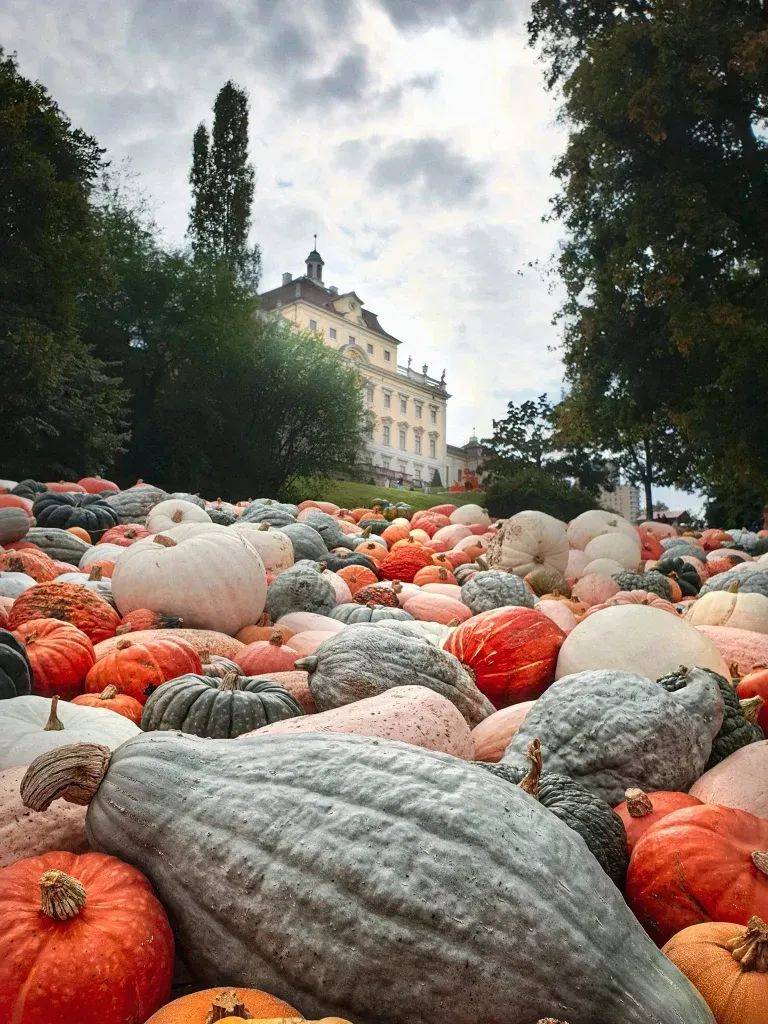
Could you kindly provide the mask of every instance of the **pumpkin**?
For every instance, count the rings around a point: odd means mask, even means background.
[[[660,573],[652,570],[644,573],[624,572],[613,573],[612,577],[620,589],[626,591],[641,590],[654,593],[667,600],[678,599],[681,595],[675,595],[673,581]]]
[[[218,1022],[256,1019],[260,1020],[267,1019],[273,1024],[279,1019],[286,1024],[293,1024],[293,1019],[303,1020],[295,1009],[287,1003],[260,990],[245,988],[230,989],[220,987],[207,989],[182,996],[165,1005],[148,1020],[145,1024],[209,1024],[212,1020]]]
[[[399,598],[402,591],[402,584],[395,580],[392,584],[384,583],[359,588],[354,595],[354,603],[368,605],[377,605],[389,607],[399,607],[400,603]]]
[[[646,792],[639,788],[626,789],[624,800],[614,808],[624,823],[628,847],[630,853],[646,831],[664,817],[678,810],[700,804],[702,801],[693,794],[674,791],[664,791]]]
[[[38,494],[42,493],[47,489],[44,483],[31,479],[25,479],[16,484],[11,490],[11,493],[33,501]]]
[[[44,552],[25,549],[0,552],[0,571],[7,572],[24,573],[32,578],[38,583],[50,582],[56,578],[58,571],[52,560]]]
[[[142,713],[141,726],[144,732],[171,729],[198,736],[214,738],[232,738],[260,728],[265,725],[303,714],[303,708],[290,693],[276,683],[256,680],[248,676],[230,672],[222,678],[202,675],[186,674],[158,687],[147,700]]]
[[[112,575],[112,592],[118,607],[123,614],[139,608],[146,608],[181,618],[186,627],[197,627],[219,631],[232,635],[244,626],[257,621],[264,610],[267,589],[264,565],[257,551],[239,535],[212,526],[209,531],[175,541],[163,536],[142,540],[125,549]]]
[[[686,976],[703,996],[719,1024],[764,1024],[768,1002],[768,926],[760,917],[752,916],[745,926],[721,922],[692,925],[673,936],[664,946],[662,951],[681,972]]]
[[[63,702],[55,695],[51,700],[37,696],[27,695],[0,703],[0,769],[29,763],[41,753],[54,748],[80,742],[98,743],[113,748],[137,734],[139,729],[125,718],[104,711]]]
[[[207,512],[197,504],[187,500],[173,498],[169,498],[155,504],[146,517],[146,529],[151,534],[159,533],[185,523],[210,523],[211,519]]]
[[[97,494],[52,493],[46,492],[35,499],[33,506],[33,514],[39,526],[62,529],[74,526],[80,527],[88,533],[92,540],[98,540],[104,532],[118,523],[117,513]]]
[[[426,584],[451,584],[455,585],[457,581],[453,573],[443,566],[435,565],[429,565],[420,570],[415,574],[412,582],[418,586],[423,586]]]
[[[569,548],[565,524],[546,513],[531,511],[523,511],[507,520],[492,540],[487,553],[487,567],[505,569],[523,577],[542,565],[563,575],[567,565]]]
[[[604,604],[619,592],[620,588],[617,582],[608,576],[593,572],[587,572],[576,583],[572,589],[572,594],[574,598],[582,603],[588,608],[598,605]]]
[[[686,620],[695,626],[721,626],[768,634],[768,598],[758,593],[719,591],[713,591],[703,595],[690,607],[686,615]]]
[[[260,640],[270,640],[278,634],[282,637],[282,642],[289,642],[295,631],[287,627],[282,628],[272,625],[255,624],[245,627],[236,634],[236,639],[246,646]],[[264,622],[267,616],[263,616],[260,622]]]
[[[765,781],[768,776],[768,739],[741,747],[704,773],[691,787],[690,795],[705,803],[741,809],[764,819],[768,819],[768,789]]]
[[[83,693],[72,699],[72,703],[78,705],[99,708],[112,711],[123,716],[138,725],[141,721],[142,711],[142,704],[133,697],[119,692],[118,688],[113,685],[108,685],[99,693]]]
[[[86,823],[93,842],[108,853],[115,851],[148,875],[174,922],[180,954],[204,984],[221,978],[222,965],[233,986],[258,976],[264,988],[300,1005],[305,1014],[339,1013],[355,1021],[413,1022],[416,991],[419,1019],[456,1024],[467,1021],[467,1004],[475,1021],[536,1020],[548,1002],[566,1019],[595,1022],[595,1005],[603,1022],[711,1024],[711,1016],[700,997],[644,935],[616,889],[593,858],[585,856],[583,840],[528,794],[460,759],[400,743],[333,734],[252,735],[236,740],[207,740],[168,732],[138,736],[106,760],[103,751],[81,746],[77,761],[63,768],[60,756],[41,758],[26,776],[21,791],[29,806],[44,807],[76,777],[88,779],[76,796],[90,802]],[[540,931],[542,913],[569,926]],[[215,921],[216,941],[200,921]],[[328,956],[328,935],[334,936],[334,956]],[[567,872],[567,886],[552,883]]]
[[[565,639],[564,632],[547,617],[533,609],[504,607],[477,615],[458,626],[445,643],[444,649],[454,655],[474,676],[478,688],[499,708],[537,698],[553,680],[559,651]]]
[[[711,669],[721,675],[727,675],[726,664],[717,649],[699,630],[660,609],[641,605],[620,605],[607,608],[593,615],[585,617],[565,639],[558,658],[556,678],[591,669],[607,668],[618,669],[655,679],[678,668],[681,664]]]
[[[601,603],[588,608],[586,614],[591,615],[605,608],[621,605],[643,605],[661,610],[674,615],[678,614],[674,604],[652,593],[640,590],[633,591],[620,591]]]
[[[631,537],[636,537],[637,533],[634,527],[627,520],[615,513],[603,510],[596,509],[586,511],[578,516],[569,523],[567,529],[568,541],[573,548],[584,550],[593,538],[608,534],[622,534]]]
[[[410,597],[403,602],[403,608],[415,619],[441,623],[445,624],[465,621],[472,617],[471,610],[460,601],[448,596],[424,591]]]
[[[57,619],[41,618],[25,622],[14,631],[15,638],[23,644],[32,670],[34,693],[47,698],[57,694],[66,700],[82,692],[86,675],[96,661],[93,646],[86,634],[71,624]]]
[[[353,602],[337,605],[331,612],[331,617],[345,624],[377,622],[389,619],[404,621],[413,620],[413,616],[409,612],[398,607],[390,607],[372,602],[365,605]]]
[[[18,508],[23,510],[29,515],[31,515],[33,502],[26,498],[12,494],[0,489],[0,508]]]
[[[78,854],[56,851],[18,861],[0,870],[0,915],[13,923],[0,940],[0,1019],[19,1024],[47,1024],[53,1020],[75,1024],[141,1024],[170,997],[174,957],[174,941],[168,919],[148,880],[139,871],[118,859],[98,853]]]
[[[474,727],[472,734],[475,750],[475,759],[478,761],[495,763],[501,760],[509,744],[535,702],[526,701],[498,710]]]
[[[66,562],[78,567],[83,554],[92,546],[64,529],[34,527],[28,533],[26,539],[35,544],[37,548],[54,560]]]
[[[177,628],[182,627],[182,621],[179,617],[170,616],[148,609],[137,609],[126,614],[121,621],[115,632],[120,635],[141,630],[151,630]]]
[[[716,626],[698,626],[697,631],[711,641],[724,659],[723,663],[732,666],[739,674],[746,674],[768,663],[768,638],[767,634],[730,627]]]
[[[342,706],[400,685],[420,685],[436,691],[453,702],[470,725],[474,726],[493,711],[493,707],[482,694],[457,659],[423,640],[378,631],[372,624],[350,625],[319,647],[315,654],[297,661],[294,667],[309,673],[309,686],[320,712]]]
[[[85,529],[76,526],[66,528],[66,531],[81,540],[90,545],[91,543],[91,537]]]
[[[757,709],[757,723],[764,732],[768,731],[768,669],[760,668],[748,673],[739,680],[736,685],[736,693],[740,699],[748,699],[756,697],[760,697],[764,703]]]
[[[291,612],[281,617],[276,624],[277,628],[281,630],[289,630],[293,635],[309,631],[339,632],[345,627],[333,617],[309,612]]]
[[[141,484],[120,492],[105,499],[105,503],[115,511],[121,524],[135,524],[144,525],[147,515],[154,506],[168,497],[166,492],[150,485]]]
[[[419,686],[401,686],[347,705],[307,717],[289,719],[261,730],[265,734],[278,733],[282,734],[312,732],[350,733],[358,735],[399,741],[432,750],[436,750],[467,760],[473,760],[474,750],[470,730],[465,720],[451,701],[430,689]]]
[[[232,528],[235,533],[242,535],[257,551],[261,557],[267,572],[277,575],[294,565],[294,550],[290,538],[281,530],[272,527],[267,523],[255,524],[237,521]]]
[[[83,488],[88,494],[104,494],[104,492],[119,493],[120,489],[118,485],[112,481],[101,477],[92,476],[82,478],[77,482],[79,486]]]
[[[271,673],[254,677],[258,681],[267,681],[275,683],[287,690],[298,702],[306,715],[314,715],[318,710],[308,685],[308,675],[306,671],[294,670],[295,671]],[[206,669],[206,675],[210,673]]]
[[[76,584],[51,582],[40,584],[27,590],[14,602],[9,619],[10,627],[15,630],[29,620],[43,618],[57,619],[71,623],[87,635],[93,644],[113,636],[120,623],[120,617],[108,603],[84,587]]]
[[[90,569],[94,564],[98,564],[102,565],[109,562],[114,565],[126,549],[123,546],[101,543],[93,546],[86,551],[81,558],[78,566],[81,570],[86,571]]]
[[[525,581],[515,574],[498,570],[476,572],[468,581],[463,584],[461,593],[462,601],[474,615],[505,606],[517,606],[530,608],[534,607],[534,594]]]
[[[261,501],[254,501],[244,510],[238,521],[257,524],[264,523],[277,528],[296,524],[296,515],[287,508],[278,503],[268,504]]]
[[[355,552],[348,552],[343,555],[330,554],[321,560],[326,568],[338,574],[347,584],[353,594],[360,587],[376,582],[378,578],[375,561]],[[366,570],[362,573],[358,570]]]
[[[641,561],[641,547],[639,537],[637,533],[632,536],[622,532],[603,533],[589,541],[584,550],[585,556],[591,561],[604,558],[611,559],[617,562],[625,569],[629,571],[637,571]]]
[[[588,561],[583,570],[582,577],[592,574],[600,575],[606,577],[612,577],[625,571],[622,565],[614,559],[604,558],[598,558]],[[640,575],[627,573],[626,575],[631,577]],[[669,589],[668,584],[664,584],[665,591]]]
[[[61,480],[54,482],[47,482],[44,484],[46,491],[59,494],[65,494],[69,493],[76,494],[86,494],[85,488],[74,482]]]
[[[137,541],[150,536],[149,532],[145,526],[131,523],[116,526],[106,531],[102,536],[99,544],[109,544],[127,548]]]
[[[713,592],[724,591],[729,591],[739,596],[752,594],[768,598],[768,571],[755,565],[743,564],[715,574],[703,585],[700,592],[702,597]],[[730,625],[737,626],[737,622]],[[743,626],[742,628],[755,628]]]
[[[336,631],[316,630],[309,630],[295,634],[292,638],[291,645],[296,654],[297,658],[303,658],[313,654],[318,647],[327,640],[336,635]]]
[[[440,529],[451,525],[451,521],[449,517],[443,513],[434,509],[429,509],[425,510],[420,510],[414,513],[410,520],[412,529],[418,528],[424,531],[431,537]]]
[[[267,593],[266,608],[270,619],[275,622],[288,613],[302,611],[328,615],[336,604],[335,591],[322,575],[322,566],[315,563],[300,561],[289,569],[283,572],[270,583]]]
[[[85,833],[85,807],[60,801],[41,814],[32,811],[23,805],[20,794],[20,784],[26,771],[26,765],[7,768],[0,772],[0,868],[12,863],[23,857],[35,856],[54,850],[63,850],[76,853],[86,852],[89,848]]]
[[[627,875],[626,892],[627,902],[653,939],[660,945],[684,928],[707,921],[727,921],[745,925],[752,915],[768,916],[768,821],[737,809],[702,804],[673,812],[646,831],[633,850]]]
[[[528,745],[539,737],[545,762],[552,771],[569,775],[613,805],[619,803],[628,787],[655,790],[686,790],[703,771],[723,720],[723,701],[717,684],[710,674],[693,668],[686,673],[685,685],[673,694],[645,677],[615,670],[587,670],[554,683],[535,703],[513,738],[502,761],[524,765]]]
[[[19,696],[30,694],[32,688],[33,670],[24,645],[14,634],[4,629],[0,629],[0,701]]]
[[[681,589],[683,596],[694,597],[698,594],[702,584],[702,579],[697,570],[690,562],[683,559],[668,556],[659,560],[653,570],[665,576],[673,578]]]
[[[422,569],[433,564],[431,553],[419,544],[412,542],[407,542],[402,546],[395,548],[379,562],[380,575],[385,579],[412,583],[417,573]]]
[[[98,652],[98,659],[85,677],[85,688],[88,693],[101,693],[106,686],[114,685],[124,694],[143,705],[150,694],[163,683],[186,673],[196,673],[202,670],[201,658],[191,645],[167,631],[162,631],[154,638],[141,642],[134,636],[122,636],[108,653]]]
[[[442,648],[443,644],[453,631],[457,623],[444,625],[436,623],[414,620],[403,620],[387,618],[379,621],[374,621],[372,625],[379,628],[383,628],[402,636],[406,636],[426,641],[434,646]]]
[[[272,672],[289,671],[293,670],[297,654],[284,640],[282,633],[277,629],[270,640],[258,640],[249,644],[241,651],[237,655],[234,660],[245,675],[252,676]]]
[[[4,545],[22,540],[28,533],[29,529],[34,525],[34,521],[24,509],[13,507],[0,507],[0,544]]]
[[[571,597],[571,589],[564,575],[551,569],[540,567],[525,575],[525,581],[537,596],[555,592]]]
[[[31,587],[35,585],[36,581],[25,573],[21,572],[6,572],[0,572],[0,596],[9,598],[13,600]]]

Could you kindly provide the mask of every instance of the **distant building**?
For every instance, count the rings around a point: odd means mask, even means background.
[[[618,483],[612,491],[601,489],[599,497],[600,505],[606,509],[615,512],[631,522],[636,522],[641,518],[640,491],[637,486],[626,483]]]
[[[446,483],[449,488],[457,486],[468,489],[472,489],[482,482],[481,466],[485,457],[485,450],[474,433],[465,445],[461,446],[447,445],[446,460]]]
[[[361,469],[381,485],[430,486],[437,479],[445,488],[460,478],[460,470],[476,462],[477,439],[473,438],[462,448],[446,445],[447,391],[444,372],[439,379],[429,375],[426,363],[420,370],[412,369],[410,357],[405,365],[398,364],[398,351],[401,341],[384,330],[375,314],[365,307],[362,299],[353,291],[342,292],[322,282],[324,262],[315,248],[306,259],[306,274],[294,279],[290,273],[283,273],[281,285],[260,295],[262,311],[282,316],[299,328],[317,333],[325,344],[341,352],[359,370],[366,408],[371,414],[372,422]]]

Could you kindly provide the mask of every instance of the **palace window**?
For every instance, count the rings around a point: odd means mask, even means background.
[[[352,345],[356,344],[356,340],[355,336],[351,335],[349,335],[348,340],[349,344],[353,344]]]
[[[400,414],[407,414],[407,399],[400,397]]]
[[[390,426],[385,424],[383,427],[383,444],[389,447],[390,443]]]
[[[309,319],[309,329],[312,331],[317,331],[317,321],[313,319]]]
[[[367,384],[365,389],[367,405],[371,406],[373,404],[374,388],[373,384]]]
[[[420,434],[415,434],[414,449],[416,454],[421,454],[422,448],[422,439]]]
[[[400,428],[399,433],[399,444],[400,450],[405,451],[406,449],[406,432],[405,428]]]
[[[366,429],[366,434],[369,440],[374,440],[374,425],[371,423],[369,423]]]
[[[433,425],[437,423],[437,409],[434,407],[430,407],[430,421]]]
[[[337,336],[337,332],[336,329],[331,327],[330,329],[329,327],[329,337],[331,340],[335,340]]]
[[[430,457],[435,458],[436,456],[436,442],[434,438],[431,438],[429,444],[429,451]]]
[[[368,343],[367,342],[366,349],[368,354],[371,355],[374,353],[374,348],[372,344]]]
[[[384,456],[382,458],[382,464],[383,468],[388,469],[389,469],[391,461],[390,457]]]
[[[384,407],[388,410],[391,406],[391,393],[384,391]]]
[[[390,362],[391,360],[391,351],[389,350],[385,350],[384,353],[384,357],[385,361]]]
[[[415,403],[415,412],[417,420],[422,418],[422,413],[423,407],[421,403]]]

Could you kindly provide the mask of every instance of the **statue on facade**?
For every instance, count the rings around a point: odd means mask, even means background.
[[[446,384],[446,371],[447,370],[443,369],[440,379],[440,386],[441,388],[445,388]]]

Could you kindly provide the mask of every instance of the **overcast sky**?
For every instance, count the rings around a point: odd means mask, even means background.
[[[327,283],[356,292],[402,342],[399,362],[427,363],[433,376],[447,369],[449,441],[464,444],[473,428],[485,436],[508,403],[546,392],[559,398],[561,381],[557,329],[550,323],[560,295],[545,271],[558,242],[558,225],[542,223],[555,187],[549,171],[565,140],[536,58],[526,45],[525,22],[530,4],[521,0],[146,0],[6,0],[0,9],[0,43],[17,53],[22,73],[42,81],[74,123],[96,136],[115,165],[129,161],[169,242],[183,241],[189,201],[188,177],[192,134],[201,119],[209,123],[216,92],[229,77],[248,90],[251,104],[250,145],[257,176],[252,232],[263,251],[263,290],[278,285],[282,271],[301,274],[316,231]]]

